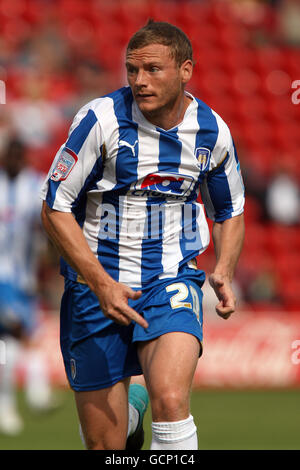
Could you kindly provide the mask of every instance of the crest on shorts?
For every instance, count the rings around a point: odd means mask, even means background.
[[[51,176],[50,179],[54,181],[61,181],[66,180],[76,163],[78,159],[77,155],[71,150],[66,147],[61,151],[61,152]]]
[[[70,360],[71,376],[73,380],[75,379],[76,375],[76,364],[75,359],[71,358]]]
[[[197,148],[195,153],[198,163],[199,170],[203,172],[207,170],[209,166],[210,158],[210,154],[211,154],[210,150],[204,147],[201,147]]]

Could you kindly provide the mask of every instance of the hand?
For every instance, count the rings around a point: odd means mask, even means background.
[[[216,306],[216,311],[219,316],[227,320],[235,310],[236,304],[236,299],[231,287],[229,279],[222,275],[213,273],[209,277],[209,282],[216,294],[220,302]]]
[[[128,326],[131,322],[133,320],[145,329],[149,326],[147,322],[144,318],[128,305],[128,299],[138,300],[143,292],[133,290],[124,284],[112,280],[111,284],[106,285],[96,292],[104,315],[119,324]]]

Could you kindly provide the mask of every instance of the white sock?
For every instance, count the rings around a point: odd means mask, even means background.
[[[197,450],[198,448],[197,429],[194,423],[193,416],[190,415],[187,419],[175,422],[152,422],[152,441],[150,449],[153,450]]]
[[[48,406],[50,402],[51,392],[50,380],[48,366],[44,356],[40,351],[34,350],[28,350],[25,355],[26,363],[25,389],[26,399],[29,405],[33,408],[43,408]]]
[[[130,403],[129,404],[129,409],[128,428],[127,437],[133,434],[135,431],[137,427],[139,420],[139,413],[135,407]]]
[[[21,346],[19,341],[12,337],[6,336],[1,339],[5,342],[6,352],[6,363],[0,366],[0,408],[4,410],[7,408],[16,408],[16,377],[15,375],[16,367],[19,361],[21,350]]]

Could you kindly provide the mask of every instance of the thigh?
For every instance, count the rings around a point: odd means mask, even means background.
[[[80,422],[87,448],[95,450],[118,450],[125,448],[127,435],[128,423],[128,394],[129,378],[121,381],[112,386],[105,389],[83,392],[75,392],[75,399]]]
[[[153,404],[159,402],[160,404],[158,408],[161,408],[161,404],[165,398],[170,405],[170,415],[173,415],[175,420],[185,419],[189,413],[189,402],[190,392],[195,371],[198,362],[200,349],[201,346],[198,339],[193,335],[181,332],[173,332],[161,336],[153,340],[139,343],[138,348],[139,357],[152,404],[153,420],[155,421],[157,417],[155,408]],[[164,416],[168,416],[168,410]],[[175,415],[174,412],[174,406],[175,404]],[[174,403],[169,402],[173,400]]]
[[[197,338],[193,335],[180,332],[173,332],[161,336],[153,340],[145,342],[138,343],[138,352],[145,379],[151,391],[153,389],[160,391],[167,387],[185,388],[190,388],[199,357],[200,344]]]

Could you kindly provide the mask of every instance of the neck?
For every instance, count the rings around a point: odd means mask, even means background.
[[[166,107],[153,112],[154,113],[143,113],[146,118],[149,122],[157,127],[167,130],[171,129],[181,123],[184,117],[186,110],[193,99],[183,93],[173,102]]]

